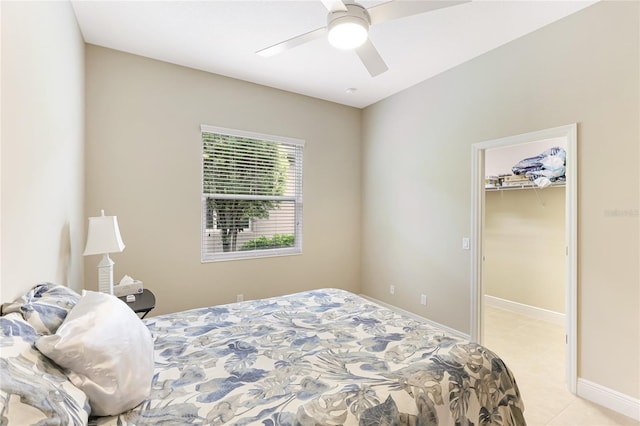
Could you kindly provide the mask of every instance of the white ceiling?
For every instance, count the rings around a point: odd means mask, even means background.
[[[370,38],[389,67],[388,71],[376,77],[370,76],[354,52],[338,50],[330,46],[324,37],[274,56],[265,58],[254,54],[258,50],[326,25],[327,10],[319,0],[279,1],[218,0],[214,1],[71,1],[85,42],[264,85],[360,108],[367,106],[590,5],[596,1],[568,0],[476,0],[414,16],[381,23],[370,28]],[[363,6],[372,7],[382,1],[360,1]],[[348,88],[357,89],[350,94]]]

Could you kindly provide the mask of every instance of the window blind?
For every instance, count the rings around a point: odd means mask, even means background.
[[[303,141],[293,139],[220,128],[202,125],[201,129],[202,141],[202,261],[209,261],[300,253],[302,249],[302,209]]]

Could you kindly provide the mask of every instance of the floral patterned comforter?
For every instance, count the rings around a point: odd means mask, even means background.
[[[514,377],[499,357],[484,347],[449,335],[433,326],[382,307],[353,294],[337,289],[323,289],[286,296],[194,310],[160,316],[144,320],[154,336],[156,369],[150,397],[135,409],[116,417],[92,418],[89,424],[108,425],[204,424],[325,425],[525,425],[522,402]]]

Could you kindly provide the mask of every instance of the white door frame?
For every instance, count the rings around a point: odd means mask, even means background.
[[[485,206],[484,177],[484,161],[486,149],[561,137],[566,138],[567,143],[566,147],[567,159],[566,165],[565,210],[565,237],[566,245],[565,284],[566,298],[565,302],[566,364],[566,378],[569,391],[575,394],[577,382],[577,175],[577,123],[568,125],[472,144],[472,157],[471,174],[472,178],[471,229],[471,340],[482,343],[484,339],[483,313],[484,309],[482,275],[483,259],[483,233]]]

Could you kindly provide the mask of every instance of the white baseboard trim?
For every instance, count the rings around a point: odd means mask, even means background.
[[[581,378],[579,378],[577,384],[577,395],[580,397],[605,407],[638,421],[640,421],[640,400]]]
[[[485,305],[517,313],[563,326],[565,325],[565,314],[512,301],[484,294],[484,299]]]
[[[427,318],[414,313],[376,299],[363,294],[358,295],[372,302],[382,306],[389,309],[418,320],[427,322],[435,327],[442,329],[448,333],[466,340],[470,340],[470,335],[462,333],[458,330],[452,328],[441,324]]]

